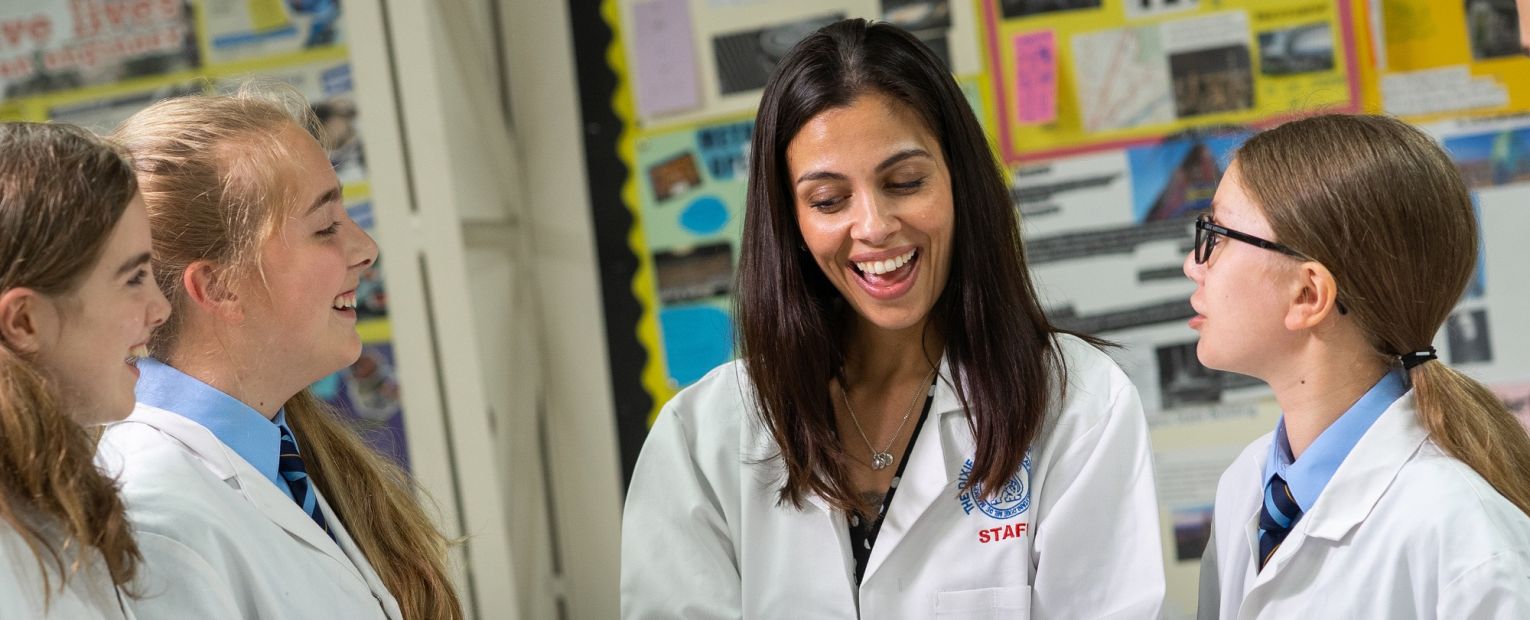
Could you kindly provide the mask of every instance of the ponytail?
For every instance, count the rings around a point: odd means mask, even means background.
[[[416,498],[425,494],[405,471],[374,452],[320,400],[305,389],[284,404],[286,419],[298,437],[308,473],[389,591],[394,595],[406,620],[456,620],[462,617],[462,608],[446,568],[445,553],[450,541],[436,529]]]
[[[1418,418],[1434,441],[1449,453],[1469,466],[1485,479],[1501,494],[1526,514],[1530,514],[1530,435],[1499,399],[1483,385],[1438,361],[1431,361],[1419,365],[1410,370]]]
[[[47,565],[50,559],[60,576],[60,591],[73,575],[92,562],[91,548],[99,552],[114,585],[123,587],[134,577],[140,556],[114,482],[94,466],[95,443],[89,432],[61,411],[53,385],[30,363],[5,346],[0,346],[0,520],[16,531],[35,556],[43,581],[45,606],[51,602],[52,586]]]

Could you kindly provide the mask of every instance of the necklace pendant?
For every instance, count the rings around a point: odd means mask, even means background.
[[[871,466],[873,470],[881,470],[886,468],[893,463],[893,456],[887,452],[877,452],[872,455]]]

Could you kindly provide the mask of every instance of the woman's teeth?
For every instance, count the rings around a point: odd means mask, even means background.
[[[912,249],[905,254],[891,259],[881,261],[859,262],[854,263],[858,269],[867,274],[874,275],[882,275],[896,270],[902,267],[912,260],[916,252],[916,249]]]
[[[357,307],[357,298],[356,293],[352,292],[337,296],[332,304],[333,308],[338,310],[353,309]]]

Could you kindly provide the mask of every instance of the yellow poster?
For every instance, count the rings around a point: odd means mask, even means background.
[[[1188,129],[1233,125],[1261,125],[1316,110],[1358,110],[1363,102],[1352,6],[1350,0],[1253,0],[1210,2],[1151,0],[978,0],[982,45],[996,111],[997,133],[1004,158],[1011,163],[1053,158],[1075,153],[1140,144]]]
[[[1416,122],[1435,120],[1449,116],[1502,114],[1530,110],[1530,59],[1520,49],[1514,0],[1384,0],[1377,25],[1384,52],[1378,55],[1380,109]]]

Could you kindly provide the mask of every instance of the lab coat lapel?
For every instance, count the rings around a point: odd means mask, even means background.
[[[374,596],[379,602],[386,615],[391,619],[398,620],[403,617],[397,602],[345,528],[339,515],[335,513],[323,495],[319,492],[316,496],[319,508],[334,532],[336,541],[361,579],[366,583]]]
[[[957,415],[963,410],[952,386],[949,364],[943,359],[929,415],[919,430],[919,438],[912,453],[906,456],[908,461],[867,562],[863,583],[870,580],[915,524],[950,489],[974,444],[965,416]]]
[[[1417,422],[1413,407],[1413,397],[1411,391],[1393,403],[1371,427],[1341,464],[1309,513],[1303,516],[1259,575],[1250,592],[1269,582],[1310,538],[1337,542],[1344,538],[1364,521],[1404,466],[1414,455],[1427,437],[1427,432]]]
[[[121,423],[143,423],[160,430],[188,447],[213,474],[238,491],[264,516],[296,538],[305,542],[347,567],[357,579],[365,581],[347,556],[299,506],[263,475],[219,440],[205,427],[179,414],[139,403],[131,417]]]

